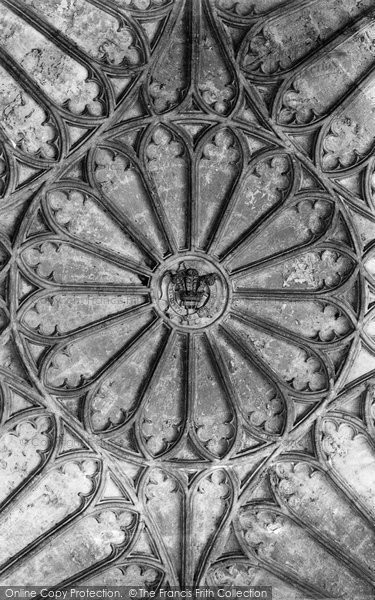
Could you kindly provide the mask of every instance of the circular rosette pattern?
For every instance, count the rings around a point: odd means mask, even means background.
[[[140,132],[138,140],[139,157],[117,135],[117,141],[92,150],[87,167],[90,182],[72,185],[60,181],[35,200],[20,231],[12,286],[18,342],[29,369],[47,389],[113,452],[185,464],[202,464],[214,460],[239,459],[247,454],[268,451],[302,416],[317,406],[344,370],[355,333],[359,279],[354,232],[348,225],[341,205],[325,191],[301,189],[302,167],[273,145],[245,129],[231,130],[223,126],[204,128],[197,137],[198,123],[184,129],[177,124],[154,126]]]

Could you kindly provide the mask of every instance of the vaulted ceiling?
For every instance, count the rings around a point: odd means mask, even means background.
[[[0,505],[0,584],[62,586],[70,584],[143,585],[152,590],[161,586],[232,585],[270,585],[276,600],[343,597],[357,600],[374,597],[375,559],[375,152],[375,9],[369,0],[0,0]]]

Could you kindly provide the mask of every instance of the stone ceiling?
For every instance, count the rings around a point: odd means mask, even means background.
[[[373,0],[0,0],[0,503],[0,584],[63,586],[72,584],[143,585],[152,590],[161,586],[232,585],[272,585],[275,600],[343,597],[356,600],[374,597],[375,565],[375,117],[375,12]]]

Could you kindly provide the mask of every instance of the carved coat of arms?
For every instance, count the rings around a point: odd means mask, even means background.
[[[170,270],[165,273],[161,291],[161,303],[166,316],[173,321],[182,325],[196,327],[205,326],[207,322],[215,319],[218,307],[221,302],[219,297],[221,288],[219,275],[213,272],[203,273],[198,269],[183,262],[181,262],[176,270]]]

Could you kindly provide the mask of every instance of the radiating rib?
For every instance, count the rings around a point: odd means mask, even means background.
[[[209,252],[214,239],[219,230],[228,208],[232,203],[232,196],[235,192],[244,159],[244,151],[234,130],[220,127],[209,133],[200,144],[196,152],[197,160],[194,164],[196,169],[195,177],[198,177],[198,185],[197,194],[199,201],[197,209],[198,229],[198,245]]]
[[[96,244],[86,240],[78,238],[62,231],[60,235],[52,234],[47,234],[40,238],[33,238],[22,246],[22,251],[26,251],[29,248],[35,247],[39,241],[40,244],[50,243],[51,245],[56,244],[77,249],[77,254],[85,253],[89,256],[97,256],[100,262],[106,261],[108,263],[135,275],[142,286],[142,279],[147,287],[147,279],[152,275],[152,271],[148,267],[130,259],[125,256],[120,255],[111,250],[101,247]],[[135,285],[137,279],[133,279]],[[129,283],[132,277],[129,276]]]
[[[324,344],[331,343],[337,333],[335,327],[342,332],[342,337],[346,337],[353,330],[353,326],[346,316],[342,315],[338,309],[330,303],[329,306],[335,313],[324,312],[324,305],[319,307],[316,303],[299,302],[295,307],[294,312],[287,299],[277,303],[273,303],[265,308],[264,304],[270,301],[249,303],[247,307],[241,306],[234,306],[231,314],[260,327],[270,333],[274,331],[287,338],[292,339],[297,343],[303,343],[307,341],[313,344]],[[284,310],[284,314],[278,314],[277,308]],[[323,338],[317,337],[318,333],[322,334]],[[277,314],[278,319],[274,318]]]
[[[138,160],[131,151],[119,143],[104,144],[95,150],[91,160],[92,172],[90,177],[94,186],[99,189],[106,200],[105,207],[112,205],[112,210],[116,217],[121,220],[129,231],[133,239],[140,239],[143,245],[151,256],[161,256],[169,252],[167,233],[164,228],[163,220],[156,209],[155,200],[148,190],[143,178]]]
[[[230,397],[226,382],[222,376],[215,356],[206,335],[194,337],[195,369],[195,388],[192,431],[196,443],[208,457],[222,458],[227,455],[233,445],[235,438],[236,417],[235,416],[233,398]]]
[[[294,169],[288,155],[268,151],[256,155],[250,162],[247,169],[242,175],[242,179],[227,206],[216,235],[212,248],[223,260],[232,255],[240,245],[244,243],[275,214],[278,214],[286,199],[291,193],[295,184],[293,180]]]
[[[66,238],[73,239],[99,253],[103,251],[114,257],[117,255],[130,264],[134,264],[137,270],[152,272],[146,266],[148,255],[139,246],[138,239],[130,236],[112,215],[105,210],[100,199],[94,195],[93,190],[87,186],[75,184],[71,187],[61,186],[48,192],[42,202],[43,210],[36,212],[30,220],[29,230],[37,226],[38,218],[43,218],[53,231],[58,232]]]
[[[231,328],[236,330],[243,342],[251,348],[252,352],[257,353],[262,361],[269,366],[278,377],[294,390],[303,393],[317,392],[326,390],[328,386],[328,373],[323,356],[315,347],[314,349],[298,336],[275,326],[261,323],[256,319],[252,320],[247,316],[240,314],[234,314],[230,318]]]
[[[182,438],[186,437],[188,409],[186,398],[185,366],[186,354],[186,336],[172,331],[169,337],[168,342],[158,360],[153,376],[148,385],[143,402],[143,409],[138,424],[140,435],[148,453],[153,457],[166,456],[174,452],[177,446],[181,446],[180,442]]]
[[[55,289],[53,292],[49,291],[34,295],[24,304],[19,312],[20,327],[32,332],[32,335],[47,343],[51,338],[59,342],[66,339],[72,340],[92,332],[104,326],[110,326],[115,322],[121,323],[123,319],[140,314],[150,309],[150,302],[148,296],[113,296],[108,298],[108,294],[100,296],[96,295],[85,296],[81,293],[67,294],[65,289],[58,293]],[[69,311],[78,311],[74,318],[78,327],[69,328],[70,317]],[[92,310],[92,316],[88,316],[90,306],[103,307]],[[85,308],[80,310],[86,314],[78,319],[80,306]],[[113,301],[110,308],[110,298]],[[123,309],[118,310],[121,304]],[[69,304],[69,295],[71,300]],[[61,328],[65,326],[66,330]]]
[[[280,391],[258,367],[245,356],[229,336],[223,334],[225,330],[220,326],[215,334],[215,343],[221,355],[220,368],[225,378],[230,381],[237,417],[242,414],[243,423],[259,441],[253,448],[258,449],[261,441],[280,436],[284,431],[287,419],[287,408],[285,400]],[[236,427],[240,428],[240,419]]]
[[[319,262],[327,262],[326,269],[322,269],[322,271],[320,279],[324,278],[325,272],[330,265],[333,269],[336,263],[344,263],[341,270],[348,272],[348,265],[356,263],[356,255],[349,248],[341,249],[337,249],[337,245],[331,242],[323,239],[312,245],[307,244],[290,250],[277,256],[265,259],[253,264],[246,264],[235,269],[230,273],[233,280],[245,279],[245,276],[259,273],[266,278],[268,271],[280,265],[286,264],[291,265],[295,265],[296,270],[305,271],[306,280],[313,288],[316,285],[310,279],[317,268]],[[287,281],[284,281],[280,287],[288,288]],[[310,261],[312,264],[303,264],[304,260]],[[318,271],[313,279],[318,279]]]
[[[74,390],[91,384],[125,352],[130,350],[134,344],[155,321],[155,317],[151,313],[150,308],[147,306],[137,310],[138,314],[125,315],[121,320],[109,324],[103,323],[99,329],[95,328],[89,333],[83,332],[74,336],[68,342],[57,345],[50,353],[45,356],[41,370],[41,376],[47,386],[54,389],[64,391]]]
[[[156,188],[159,198],[157,206],[159,214],[163,217],[164,230],[170,242],[173,251],[186,249],[188,245],[188,204],[191,191],[190,186],[191,158],[186,143],[176,130],[163,125],[159,125],[151,131],[143,142],[144,146],[143,150],[145,165],[150,177]]]
[[[245,237],[240,244],[227,255],[225,260],[233,271],[240,268],[245,264],[262,264],[279,256],[288,254],[294,250],[313,245],[318,240],[322,240],[330,234],[335,213],[335,207],[328,197],[317,193],[313,196],[310,194],[298,197],[280,208],[272,214],[272,218],[265,219],[251,237]]]
[[[87,397],[85,412],[87,422],[91,430],[107,434],[130,422],[136,415],[140,415],[149,390],[157,376],[159,365],[165,353],[166,345],[170,344],[170,331],[158,320],[144,330],[143,335],[139,336],[136,342],[131,348],[131,352],[125,352],[99,379],[96,385]]]

